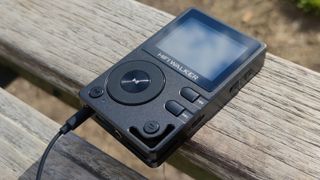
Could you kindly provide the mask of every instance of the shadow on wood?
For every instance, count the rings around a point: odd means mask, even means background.
[[[12,81],[18,77],[18,74],[13,71],[9,68],[5,66],[0,65],[0,87],[3,88],[4,88],[9,85]],[[0,61],[2,61],[1,59],[0,57]]]

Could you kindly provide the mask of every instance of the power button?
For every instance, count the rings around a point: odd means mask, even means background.
[[[147,121],[144,126],[143,128],[145,132],[149,134],[153,134],[157,132],[159,130],[160,126],[158,122],[154,121]]]

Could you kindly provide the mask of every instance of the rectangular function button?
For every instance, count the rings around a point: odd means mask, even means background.
[[[171,100],[167,102],[166,101],[165,107],[168,111],[172,113],[173,115],[178,116],[183,112],[185,108],[181,105],[175,101]]]
[[[188,100],[188,101],[193,102],[199,97],[199,93],[198,93],[192,89],[188,87],[185,87],[181,89],[180,94],[180,95]]]

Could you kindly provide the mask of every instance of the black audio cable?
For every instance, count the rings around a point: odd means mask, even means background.
[[[80,125],[86,120],[95,114],[95,111],[88,106],[86,105],[76,113],[69,118],[66,122],[60,129],[58,133],[54,136],[48,145],[42,156],[39,164],[38,169],[36,176],[36,180],[41,180],[41,177],[45,161],[51,149],[57,140],[63,135],[69,132],[70,131],[75,129]]]

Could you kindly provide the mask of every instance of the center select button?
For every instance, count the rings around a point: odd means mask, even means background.
[[[122,89],[123,89],[128,92],[133,93],[137,93],[142,91],[146,89],[149,85],[151,81],[150,77],[149,76],[146,72],[139,70],[134,70],[125,74],[122,78],[120,82]]]

